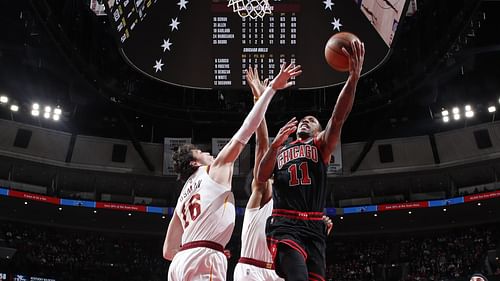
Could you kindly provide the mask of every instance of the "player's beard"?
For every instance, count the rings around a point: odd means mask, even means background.
[[[312,135],[313,134],[309,131],[300,131],[302,132],[298,132],[297,135],[299,138],[304,139],[310,138]]]

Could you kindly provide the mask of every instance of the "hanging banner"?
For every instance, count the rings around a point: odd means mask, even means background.
[[[164,152],[163,171],[163,175],[168,175],[172,176],[177,174],[174,171],[172,157],[175,150],[180,146],[186,144],[190,144],[191,142],[191,138],[165,138],[164,141]]]
[[[339,176],[342,175],[342,157],[341,146],[340,139],[335,149],[332,153],[332,154],[328,168],[327,173],[329,175]]]
[[[231,139],[232,138],[212,138],[212,155],[215,157],[213,158],[217,157],[218,154]],[[238,157],[234,163],[233,175],[240,175],[240,162],[239,164],[240,159]]]
[[[99,3],[99,1],[97,0],[91,0],[90,3],[90,9],[98,16],[103,16],[107,15],[105,10],[105,6],[103,2]]]

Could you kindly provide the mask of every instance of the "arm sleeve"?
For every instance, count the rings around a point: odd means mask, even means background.
[[[244,121],[243,124],[233,137],[236,140],[246,145],[253,134],[256,130],[263,119],[268,106],[270,102],[276,91],[270,87],[267,87],[250,112]]]

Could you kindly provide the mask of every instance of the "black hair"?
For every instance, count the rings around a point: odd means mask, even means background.
[[[475,273],[473,274],[472,274],[471,278],[474,277],[479,277],[485,280],[485,281],[489,281],[488,280],[483,274],[479,273]]]

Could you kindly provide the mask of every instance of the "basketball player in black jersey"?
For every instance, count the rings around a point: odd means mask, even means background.
[[[288,137],[294,130],[287,134],[280,132],[267,151],[259,166],[257,177],[258,182],[264,182],[273,176],[273,215],[267,220],[266,231],[268,245],[274,261],[277,274],[289,281],[303,281],[307,280],[320,281],[325,281],[325,271],[326,229],[322,219],[326,201],[326,177],[328,163],[341,135],[341,129],[353,105],[357,83],[360,77],[365,52],[363,43],[356,41],[351,44],[351,53],[344,48],[343,52],[349,57],[349,77],[340,94],[329,121],[324,131],[316,118],[312,116],[307,116],[300,120],[296,129],[297,135],[297,140],[287,145],[283,145]]]

